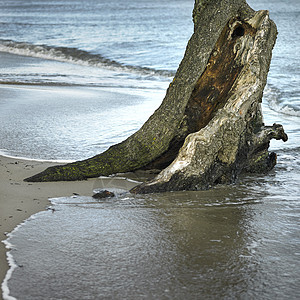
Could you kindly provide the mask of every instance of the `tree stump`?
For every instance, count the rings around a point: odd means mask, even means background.
[[[113,146],[101,154],[89,159],[61,166],[50,167],[44,171],[24,180],[35,181],[81,180],[89,178],[133,171],[140,169],[158,169],[162,170],[153,180],[132,189],[133,193],[145,193],[178,190],[197,190],[206,189],[216,184],[233,182],[242,171],[251,172],[264,172],[273,168],[276,163],[276,154],[267,152],[271,138],[288,140],[281,125],[265,126],[262,119],[261,102],[271,59],[272,51],[277,35],[276,25],[269,17],[268,11],[253,11],[244,0],[196,0],[193,13],[194,32],[189,42],[183,59],[161,105],[139,130],[123,142]]]

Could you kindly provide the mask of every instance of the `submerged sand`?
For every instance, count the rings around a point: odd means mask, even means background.
[[[35,213],[46,209],[50,205],[49,198],[57,197],[72,196],[74,193],[89,196],[93,194],[95,179],[91,179],[86,181],[68,182],[33,183],[24,182],[23,179],[39,172],[52,165],[56,165],[59,163],[25,160],[0,156],[0,241],[6,240],[6,234],[10,232],[19,224]],[[6,258],[6,250],[4,244],[0,242],[0,283],[2,283],[8,269],[8,264]],[[1,300],[1,292],[0,295]]]

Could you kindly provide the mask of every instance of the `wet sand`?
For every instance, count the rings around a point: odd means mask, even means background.
[[[23,179],[39,172],[52,165],[57,165],[58,163],[24,160],[0,156],[0,240],[6,240],[6,234],[10,232],[19,224],[35,213],[47,209],[50,203],[47,199],[55,197],[71,196],[75,193],[88,196],[93,194],[95,179],[85,181],[75,182],[28,183],[23,181]],[[4,244],[0,242],[0,282],[1,284],[8,269],[8,265],[6,259],[6,250]]]

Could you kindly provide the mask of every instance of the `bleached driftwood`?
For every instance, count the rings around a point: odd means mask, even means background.
[[[265,126],[262,119],[261,102],[277,33],[276,26],[270,19],[267,11],[253,11],[244,0],[205,0],[196,0],[193,14],[194,26],[194,33],[188,43],[185,55],[161,105],[143,126],[140,130],[121,143],[113,146],[103,153],[86,160],[61,166],[52,167],[26,180],[37,181],[80,180],[93,177],[137,170],[154,168],[162,170],[154,180],[134,188],[132,192],[139,193],[159,192],[173,190],[191,190],[206,189],[215,184],[233,182],[242,171],[257,172],[270,170],[276,164],[276,154],[268,152],[269,142],[271,138],[288,140],[281,125]]]

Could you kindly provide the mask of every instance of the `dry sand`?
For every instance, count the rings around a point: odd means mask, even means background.
[[[75,193],[89,196],[93,194],[95,179],[85,181],[69,182],[33,183],[24,182],[23,179],[39,172],[52,165],[57,165],[58,163],[43,162],[37,161],[17,159],[0,156],[0,240],[6,240],[6,233],[10,232],[19,224],[33,214],[46,209],[50,205],[49,198],[67,196],[71,196]],[[0,282],[1,284],[8,269],[8,265],[6,259],[6,250],[4,244],[0,242]]]

